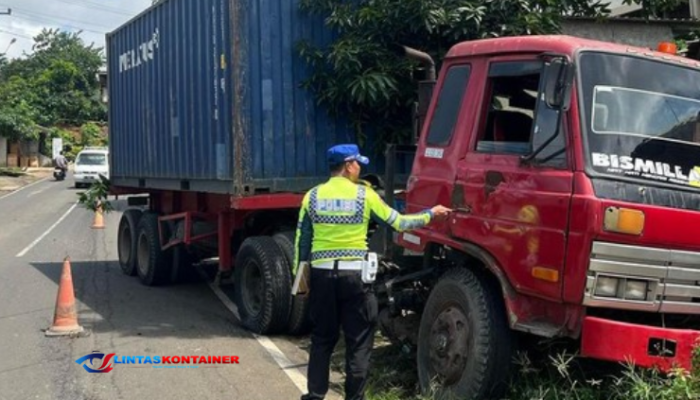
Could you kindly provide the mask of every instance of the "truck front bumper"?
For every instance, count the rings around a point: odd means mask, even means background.
[[[666,372],[675,367],[680,367],[689,371],[692,367],[692,357],[695,346],[700,345],[700,331],[680,329],[672,329],[626,323],[592,317],[586,317],[583,322],[581,352],[584,357],[620,362],[632,362],[638,366],[650,368],[655,367]]]

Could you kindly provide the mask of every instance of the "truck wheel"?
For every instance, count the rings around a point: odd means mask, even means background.
[[[234,275],[235,288],[234,297],[243,326],[252,331],[259,334],[267,334],[281,332],[287,326],[290,310],[290,282],[287,262],[283,252],[272,237],[259,236],[247,238],[242,244],[237,254]]]
[[[146,212],[142,216],[138,225],[137,252],[137,273],[143,284],[150,286],[155,286],[167,282],[170,273],[171,251],[161,251],[158,226],[158,217],[155,213]],[[163,225],[164,232],[167,236],[167,228]]]
[[[119,263],[123,273],[129,276],[136,276],[137,232],[137,227],[143,211],[136,209],[128,209],[123,212],[118,229],[118,249]]]
[[[505,389],[510,369],[512,348],[511,336],[499,291],[490,289],[486,282],[466,268],[456,268],[445,273],[431,292],[421,318],[418,342],[417,363],[419,379],[422,390],[428,394],[431,390],[431,383],[437,381],[439,394],[461,398],[469,397],[478,400],[494,397],[498,399]]]
[[[308,296],[304,297],[296,296],[291,296],[291,288],[294,278],[291,274],[293,266],[295,255],[294,243],[295,239],[295,232],[291,231],[287,231],[273,235],[273,238],[282,249],[287,259],[289,266],[290,285],[291,309],[289,322],[287,328],[287,333],[293,335],[306,335],[310,330],[311,326],[309,314],[309,305]]]

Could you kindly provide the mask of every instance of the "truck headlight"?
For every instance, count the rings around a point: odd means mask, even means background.
[[[635,300],[642,301],[646,300],[648,289],[649,283],[648,281],[634,280],[627,280],[625,287],[624,298],[627,300]]]
[[[618,288],[619,282],[618,278],[603,276],[598,276],[595,289],[595,295],[602,297],[617,297]]]

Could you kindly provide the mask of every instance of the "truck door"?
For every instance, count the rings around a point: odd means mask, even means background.
[[[494,256],[514,286],[520,291],[554,299],[561,298],[569,208],[572,192],[573,178],[571,157],[567,149],[567,130],[564,116],[559,134],[538,156],[539,162],[523,162],[523,156],[529,155],[555,133],[558,111],[548,106],[544,100],[543,91],[546,69],[542,60],[534,56],[526,57],[497,57],[490,60],[478,118],[473,125],[474,132],[465,157],[457,163],[456,179],[452,196],[452,206],[459,209],[451,220],[452,235],[480,246]]]
[[[464,155],[468,140],[466,128],[476,115],[473,104],[481,99],[474,96],[474,92],[479,92],[477,75],[484,65],[475,65],[471,62],[452,62],[443,66],[445,71],[437,85],[435,91],[437,97],[428,113],[426,126],[422,133],[421,143],[418,148],[411,176],[408,182],[407,205],[410,213],[441,204],[449,207],[451,191],[456,173],[456,160]],[[446,228],[442,226],[435,226],[439,231]],[[413,235],[407,234],[403,238],[409,238]]]

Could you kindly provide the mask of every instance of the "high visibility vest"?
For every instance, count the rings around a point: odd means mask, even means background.
[[[352,260],[363,259],[368,252],[367,235],[370,219],[399,231],[413,230],[427,225],[433,217],[431,210],[409,215],[402,215],[387,205],[372,188],[357,184],[344,177],[332,177],[327,182],[312,189],[304,197],[300,211],[296,235],[294,273],[300,261],[310,261],[312,266],[317,263],[334,260]]]

